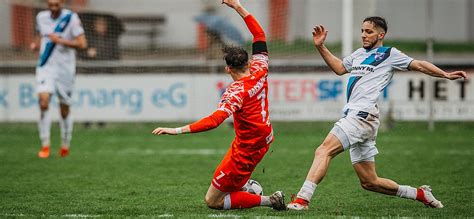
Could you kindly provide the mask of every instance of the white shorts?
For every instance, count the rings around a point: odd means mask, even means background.
[[[45,92],[57,95],[61,104],[72,105],[72,100],[71,98],[74,87],[74,73],[72,73],[66,69],[62,69],[62,71],[58,68],[54,68],[46,66],[44,67],[36,67],[36,77],[37,85],[36,89],[37,93],[41,93]]]
[[[352,164],[364,161],[375,161],[375,157],[378,153],[376,146],[376,137],[380,122],[378,116],[373,115],[365,112],[354,110],[350,110],[347,115],[336,122],[330,133],[334,135],[339,139],[343,146],[344,150],[350,149],[350,156]]]

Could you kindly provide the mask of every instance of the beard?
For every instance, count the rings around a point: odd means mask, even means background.
[[[379,42],[377,41],[373,41],[375,42],[371,42],[370,45],[367,46],[363,44],[363,48],[369,50],[375,47],[375,45]]]

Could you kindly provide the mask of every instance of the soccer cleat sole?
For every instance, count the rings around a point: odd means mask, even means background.
[[[302,211],[308,210],[308,206],[306,205],[302,205],[298,203],[289,203],[287,206],[287,208],[291,210]]]

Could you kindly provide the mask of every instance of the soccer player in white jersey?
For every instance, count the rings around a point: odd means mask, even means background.
[[[298,193],[297,198],[286,206],[291,210],[306,210],[317,186],[321,182],[327,171],[331,159],[345,150],[349,151],[353,167],[359,177],[361,185],[366,190],[409,199],[417,200],[432,208],[442,208],[443,204],[434,197],[429,186],[424,185],[418,188],[398,184],[392,180],[379,177],[376,172],[374,156],[378,153],[375,142],[379,123],[379,113],[376,101],[382,91],[392,79],[394,69],[418,71],[432,76],[453,80],[461,78],[467,79],[466,73],[462,71],[445,72],[429,62],[416,60],[402,53],[397,48],[383,47],[383,40],[387,32],[387,25],[384,19],[380,17],[368,17],[362,22],[361,35],[363,47],[341,60],[332,54],[323,44],[327,35],[326,29],[322,25],[314,27],[313,38],[315,46],[327,64],[337,75],[350,74],[347,90],[347,103],[343,109],[344,115],[334,126],[321,145],[316,149],[314,159],[303,185]]]
[[[48,10],[40,11],[36,18],[36,27],[39,34],[35,42],[31,43],[30,47],[33,51],[39,49],[39,60],[36,69],[37,90],[39,101],[39,107],[41,112],[38,124],[42,147],[38,155],[41,158],[48,158],[50,153],[50,135],[51,119],[49,105],[52,94],[57,94],[60,104],[60,110],[61,148],[59,153],[62,158],[69,154],[69,148],[72,135],[73,123],[72,117],[70,114],[71,96],[73,89],[76,63],[75,52],[76,49],[83,49],[88,47],[81,22],[77,14],[67,9],[62,9],[63,0],[47,0]]]

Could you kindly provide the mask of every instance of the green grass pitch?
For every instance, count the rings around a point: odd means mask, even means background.
[[[80,125],[75,126],[71,155],[64,159],[58,158],[59,130],[56,124],[52,130],[52,156],[45,160],[35,157],[39,147],[36,124],[0,123],[0,217],[128,217],[197,217],[201,218],[218,217],[438,217],[446,218],[457,217],[474,217],[474,123],[438,123],[436,132],[427,132],[425,123],[397,123],[393,131],[380,131],[377,144],[380,153],[376,158],[378,175],[390,178],[401,184],[416,186],[427,184],[432,186],[435,194],[445,205],[445,209],[430,209],[417,202],[365,191],[360,187],[346,151],[334,159],[326,177],[318,187],[308,212],[280,212],[265,208],[258,208],[243,210],[219,211],[206,208],[203,199],[211,180],[214,168],[218,165],[234,136],[233,130],[225,124],[215,130],[200,134],[176,136],[152,136],[151,131],[159,124],[141,123],[129,123],[109,124],[103,129],[94,128],[86,129]],[[332,123],[274,123],[276,139],[271,148],[252,176],[262,184],[265,195],[281,189],[287,194],[287,202],[292,193],[297,193],[304,180],[313,158],[313,152],[332,127]]]

